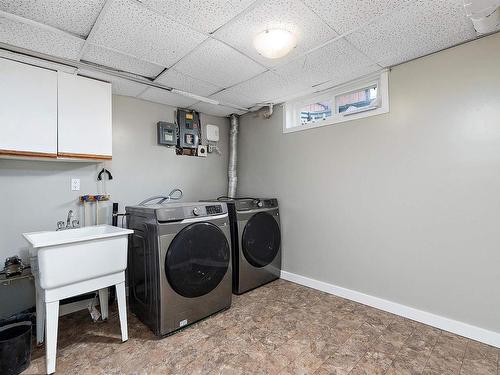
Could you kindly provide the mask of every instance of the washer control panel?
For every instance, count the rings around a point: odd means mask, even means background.
[[[163,205],[159,205],[152,207],[140,207],[141,210],[151,210],[155,212],[157,220],[161,223],[174,222],[192,218],[202,218],[207,217],[208,221],[210,216],[222,215],[228,212],[226,203],[215,203],[211,204],[194,202],[192,203],[171,203]]]
[[[220,205],[209,205],[211,206],[206,206],[206,211],[208,215],[216,215],[221,214],[223,213],[222,206]]]

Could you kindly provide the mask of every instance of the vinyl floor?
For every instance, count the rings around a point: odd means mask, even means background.
[[[86,310],[60,318],[57,363],[57,374],[332,374],[341,375],[376,374],[399,375],[412,374],[441,375],[454,374],[477,375],[498,375],[499,349],[360,304],[282,280],[278,280],[241,296],[234,296],[232,307],[160,341],[133,315],[129,313],[129,340],[121,344],[118,315],[112,311],[109,321],[93,323]],[[26,374],[45,373],[44,347],[34,349],[32,363]]]

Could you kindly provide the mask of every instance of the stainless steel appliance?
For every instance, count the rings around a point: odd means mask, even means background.
[[[174,203],[126,207],[128,228],[135,230],[129,245],[128,273],[129,279],[129,304],[132,312],[158,336],[166,335],[217,312],[231,306],[231,243],[228,211],[225,203],[197,203]]]
[[[220,198],[216,201],[223,201],[227,203],[231,225],[231,230],[233,265],[233,293],[240,294],[255,288],[279,278],[281,271],[281,236],[278,199],[242,198],[236,199]]]

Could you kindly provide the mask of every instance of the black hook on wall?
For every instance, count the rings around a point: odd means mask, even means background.
[[[110,171],[104,168],[98,173],[97,180],[100,181],[102,180],[102,176],[103,174],[107,174],[108,178],[108,180],[112,180],[113,178],[113,177]]]

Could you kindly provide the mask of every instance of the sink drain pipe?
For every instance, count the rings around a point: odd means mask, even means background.
[[[237,182],[237,172],[238,144],[239,120],[239,116],[235,114],[231,114],[229,118],[230,119],[229,140],[229,152],[228,175],[228,192],[227,196],[230,198],[236,198]]]

